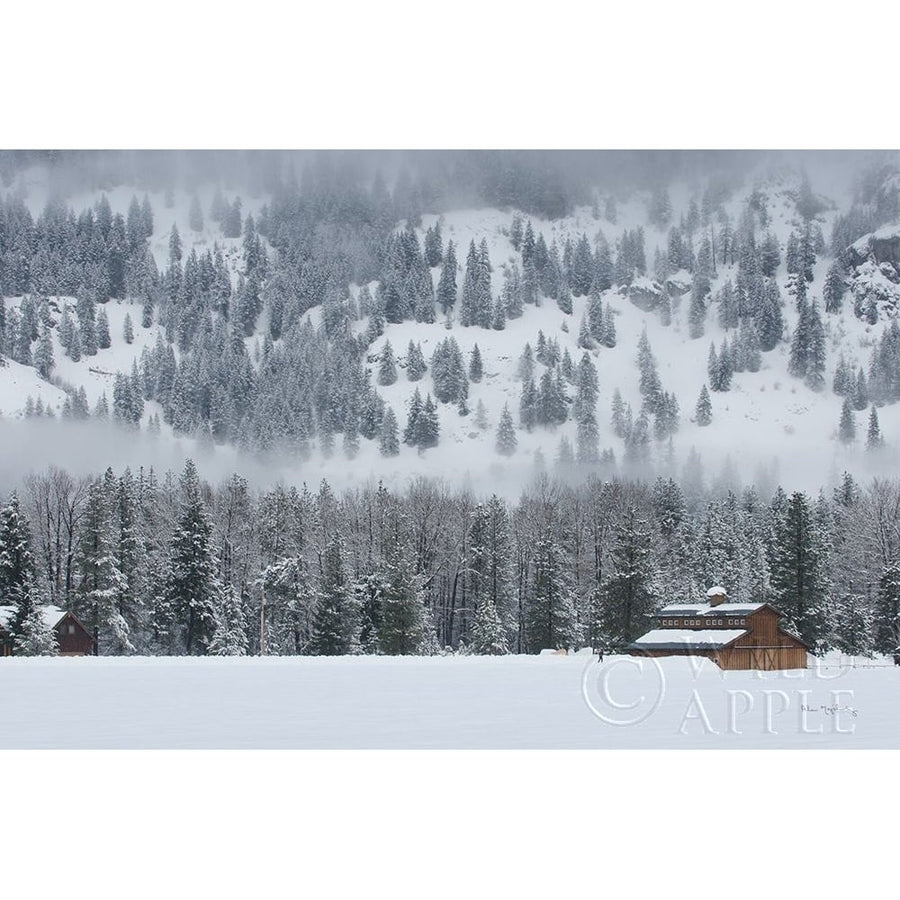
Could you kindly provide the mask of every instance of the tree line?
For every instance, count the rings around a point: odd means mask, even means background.
[[[578,488],[542,474],[514,504],[420,477],[398,491],[380,483],[336,494],[324,480],[317,490],[282,486],[256,491],[238,474],[215,486],[205,483],[190,460],[181,473],[125,470],[79,479],[58,468],[28,477],[0,512],[0,598],[14,608],[11,628],[17,653],[53,653],[53,642],[37,610],[46,602],[71,610],[96,634],[99,654],[321,654],[536,653],[545,648],[620,647],[650,627],[652,613],[666,602],[702,601],[710,584],[722,584],[735,602],[771,602],[783,612],[787,626],[817,649],[862,654],[892,651],[900,642],[900,481],[876,479],[863,487],[846,473],[836,489],[813,496],[779,489],[765,498],[752,486],[734,493],[661,476],[655,482],[591,477]]]

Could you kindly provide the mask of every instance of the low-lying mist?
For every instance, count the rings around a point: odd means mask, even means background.
[[[387,460],[379,455],[375,445],[365,441],[355,459],[345,458],[338,444],[329,459],[314,451],[308,459],[277,453],[262,455],[244,452],[232,446],[213,446],[192,440],[129,430],[110,422],[66,422],[58,420],[0,420],[0,497],[19,487],[27,476],[56,466],[76,476],[99,475],[109,466],[116,472],[151,468],[158,474],[181,471],[188,457],[194,461],[202,477],[215,485],[236,472],[261,491],[277,484],[317,487],[324,478],[336,491],[381,481],[394,490],[403,490],[414,477],[436,478],[456,487],[465,487],[480,496],[494,493],[512,502],[543,472],[575,485],[591,476],[652,481],[658,476],[675,478],[695,497],[710,489],[716,495],[754,485],[765,498],[778,487],[812,493],[835,486],[845,470],[861,481],[897,475],[896,459],[889,449],[876,456],[839,447],[827,448],[814,436],[792,435],[781,449],[743,437],[741,444],[728,444],[726,437],[700,448],[685,441],[670,454],[665,444],[654,444],[652,460],[644,464],[621,460],[612,465],[585,466],[558,464],[551,449],[554,443],[533,452],[522,450],[509,459],[477,447],[467,450],[449,441],[422,454],[405,453]]]

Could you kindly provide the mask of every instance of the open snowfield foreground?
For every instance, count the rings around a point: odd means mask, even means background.
[[[814,668],[784,672],[722,672],[704,659],[639,660],[631,657],[607,657],[602,665],[588,656],[400,658],[384,657],[224,659],[166,658],[0,659],[0,748],[640,748],[644,749],[745,748],[900,748],[900,670],[883,659],[851,661],[834,657],[814,661]]]

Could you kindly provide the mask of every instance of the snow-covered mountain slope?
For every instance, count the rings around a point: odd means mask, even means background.
[[[877,462],[863,452],[867,412],[855,414],[859,439],[849,447],[836,439],[842,400],[831,391],[832,376],[841,354],[854,366],[867,366],[873,343],[886,327],[884,318],[872,324],[856,317],[849,299],[840,313],[823,315],[827,338],[826,389],[818,393],[788,374],[788,342],[763,355],[760,371],[735,374],[730,392],[712,393],[713,423],[705,429],[693,421],[695,404],[708,375],[707,362],[710,343],[734,337],[719,326],[714,303],[708,313],[703,337],[691,339],[688,327],[689,293],[674,306],[671,324],[665,326],[655,312],[646,312],[613,287],[602,298],[613,310],[617,333],[616,347],[590,350],[600,381],[597,415],[601,449],[611,448],[619,461],[623,456],[622,441],[614,435],[609,421],[613,392],[618,389],[637,415],[641,404],[635,360],[638,340],[645,329],[657,363],[663,388],[678,397],[681,424],[672,442],[679,469],[693,448],[703,457],[710,480],[723,470],[743,483],[756,479],[810,489],[848,469],[864,474],[891,463],[884,453]],[[339,485],[380,477],[397,483],[414,474],[436,475],[514,494],[542,460],[552,466],[563,435],[575,446],[576,423],[571,420],[556,429],[517,430],[518,451],[508,459],[495,452],[496,429],[505,403],[517,424],[522,384],[515,373],[526,341],[535,349],[539,331],[578,361],[584,351],[578,347],[579,326],[589,298],[574,297],[572,314],[562,312],[555,301],[543,297],[539,307],[527,305],[521,318],[508,320],[503,331],[460,326],[457,306],[451,328],[440,310],[433,325],[409,321],[388,325],[368,350],[368,364],[375,375],[380,355],[389,340],[401,366],[398,382],[377,389],[394,410],[402,432],[413,391],[434,392],[430,369],[419,383],[409,382],[403,370],[408,342],[420,343],[427,362],[437,344],[452,333],[467,359],[476,343],[483,358],[484,378],[469,388],[469,416],[461,416],[454,404],[439,405],[440,444],[422,453],[403,445],[397,458],[381,458],[376,441],[364,440],[352,463],[341,456],[339,444],[333,457],[270,466],[271,472],[294,481],[317,482],[322,476]],[[75,363],[66,356],[54,332],[55,383],[84,388],[92,407],[104,392],[110,400],[115,372],[128,372],[144,350],[156,343],[159,326],[142,329],[140,304],[114,300],[105,304],[113,346]],[[615,224],[583,206],[556,222],[530,218],[536,234],[543,234],[548,245],[602,233],[612,247],[627,229],[644,228],[649,273],[656,249],[666,252],[667,233],[648,224],[649,193],[636,192],[618,204]],[[493,295],[500,294],[503,267],[518,257],[509,237],[514,212],[492,209],[424,214],[418,236],[441,219],[444,244],[453,240],[462,272],[469,242],[485,239],[491,256]],[[782,172],[737,191],[724,206],[733,223],[739,220],[752,188],[765,194],[770,228],[781,245],[782,261],[776,277],[784,300],[785,333],[792,333],[798,319],[783,258],[789,236],[801,222],[794,203],[797,175]],[[156,222],[151,247],[161,269],[166,259],[171,226],[177,224],[186,252],[207,250],[217,241],[235,278],[241,266],[240,239],[226,239],[207,215],[203,231],[193,232],[189,225],[190,194],[175,191],[171,206],[162,193],[150,194]],[[29,395],[60,411],[64,392],[12,361],[0,371],[0,413],[7,418],[21,418]],[[879,409],[882,432],[888,444],[900,442],[900,404]],[[144,197],[141,189],[122,186],[106,192],[113,212],[125,213],[132,196]],[[674,223],[686,212],[693,186],[670,184]],[[819,256],[808,292],[811,300],[820,300],[830,258]],[[46,200],[38,173],[25,180],[28,203],[36,215]],[[848,198],[839,195],[816,219],[825,236]],[[727,279],[735,280],[736,266],[719,264],[711,286],[713,296]],[[666,444],[654,442],[653,455],[658,470],[670,463]],[[251,354],[264,337],[265,313],[247,344]],[[75,210],[97,202],[98,192],[69,198]],[[122,335],[126,312],[134,322],[135,342],[126,344]],[[244,212],[257,213],[267,197],[245,198]],[[479,401],[486,409],[488,428],[480,430],[474,418]],[[213,189],[199,192],[203,209],[208,211]],[[147,403],[143,422],[160,411],[156,403]],[[357,335],[365,331],[367,320],[352,323]],[[307,314],[314,324],[321,320],[316,307]],[[176,440],[164,423],[162,440]],[[436,286],[440,267],[431,270]],[[178,438],[189,450],[191,439]]]

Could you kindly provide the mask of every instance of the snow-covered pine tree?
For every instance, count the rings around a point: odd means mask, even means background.
[[[55,633],[44,618],[40,604],[36,602],[29,605],[20,624],[14,629],[13,652],[15,656],[56,656],[59,651],[57,638]]]
[[[796,492],[790,496],[783,515],[775,518],[772,547],[770,559],[772,588],[777,606],[789,623],[806,642],[814,646],[822,631],[823,572],[820,542],[807,494]]]
[[[214,632],[209,645],[209,654],[220,656],[246,656],[248,649],[247,621],[240,595],[234,586],[228,586],[224,587],[221,607],[219,610]]]
[[[702,337],[705,331],[705,323],[707,307],[705,298],[708,291],[708,279],[703,279],[699,275],[695,275],[691,291],[691,300],[688,315],[689,335],[692,340]]]
[[[379,439],[379,450],[382,456],[387,457],[393,457],[399,454],[399,446],[398,425],[393,410],[389,407],[387,407],[382,418]]]
[[[440,429],[436,406],[429,392],[426,396],[417,424],[417,436],[416,445],[420,451],[426,449],[437,446],[439,442]]]
[[[483,368],[481,354],[477,343],[474,345],[470,355],[470,360],[468,374],[469,380],[474,383],[480,383],[483,375]]]
[[[13,605],[16,609],[8,630],[15,637],[20,631],[25,618],[35,604],[35,566],[31,548],[31,536],[29,524],[21,508],[17,494],[13,492],[8,502],[0,512],[0,592],[4,605]]]
[[[427,641],[427,617],[420,578],[416,575],[409,561],[407,549],[401,544],[391,544],[387,552],[380,599],[380,620],[378,628],[378,644],[380,652],[386,655],[414,655],[421,652]]]
[[[476,612],[472,630],[471,651],[479,655],[505,655],[508,651],[503,625],[491,597],[487,596],[482,600]]]
[[[597,630],[607,646],[620,646],[633,640],[649,627],[649,617],[655,610],[659,599],[652,564],[649,525],[637,508],[631,507],[625,510],[615,529],[615,542],[610,551],[612,572],[604,581]]]
[[[378,383],[383,386],[388,386],[397,382],[397,370],[392,347],[390,341],[386,341],[381,354],[378,377]]]
[[[883,447],[884,443],[880,429],[877,412],[875,405],[873,403],[870,413],[867,430],[867,438],[866,447],[867,451],[878,451]]]
[[[342,655],[355,652],[359,646],[359,624],[355,599],[344,564],[344,550],[341,538],[336,534],[330,539],[321,556],[318,600],[314,612],[310,651],[315,655]]]
[[[869,396],[867,380],[862,367],[859,367],[850,395],[853,408],[858,411],[862,411],[868,406],[869,400]]]
[[[222,603],[222,590],[211,539],[212,529],[203,502],[199,477],[194,463],[188,459],[180,479],[181,508],[170,546],[168,579],[164,589],[166,601],[173,613],[180,636],[179,643],[188,655],[207,652],[218,622]]]
[[[705,383],[702,388],[696,405],[695,418],[697,424],[702,427],[708,426],[712,421],[712,407],[709,392]]]
[[[508,404],[504,404],[504,406],[497,432],[496,439],[496,449],[499,454],[505,456],[512,456],[516,451],[518,442],[512,418]]]
[[[77,608],[83,620],[91,626],[98,642],[98,652],[103,655],[117,655],[134,651],[128,624],[122,613],[122,604],[127,588],[127,582],[118,565],[118,530],[115,515],[115,482],[110,468],[103,479],[96,478],[89,488],[76,558],[79,581],[77,592]]]
[[[854,442],[856,438],[856,425],[852,407],[849,400],[845,398],[842,405],[838,431],[838,435],[842,444],[850,444]]]
[[[823,297],[825,304],[825,312],[830,313],[840,313],[846,287],[839,262],[835,260],[828,269],[823,288]]]
[[[493,309],[492,318],[492,328],[497,331],[505,330],[506,324],[506,308],[504,302],[501,297],[498,297]]]
[[[437,291],[437,301],[446,316],[457,302],[457,291],[456,272],[457,264],[453,242],[449,241],[444,258]]]
[[[48,326],[43,325],[37,347],[34,354],[34,363],[35,367],[44,379],[49,379],[50,375],[55,365],[52,340]]]
[[[545,528],[535,542],[533,553],[533,574],[526,591],[524,607],[524,623],[526,648],[528,652],[537,653],[546,648],[567,649],[574,647],[578,641],[578,628],[569,554],[551,526]]]
[[[428,266],[432,268],[440,265],[443,259],[443,246],[440,219],[435,224],[426,231],[424,246],[424,256]]]
[[[408,380],[414,382],[419,381],[427,370],[427,366],[422,351],[420,342],[415,344],[410,340],[407,351],[406,364],[406,373]]]
[[[412,446],[418,445],[419,423],[422,414],[423,402],[417,386],[410,401],[407,422],[403,436],[403,443]],[[384,415],[387,416],[387,410]]]

